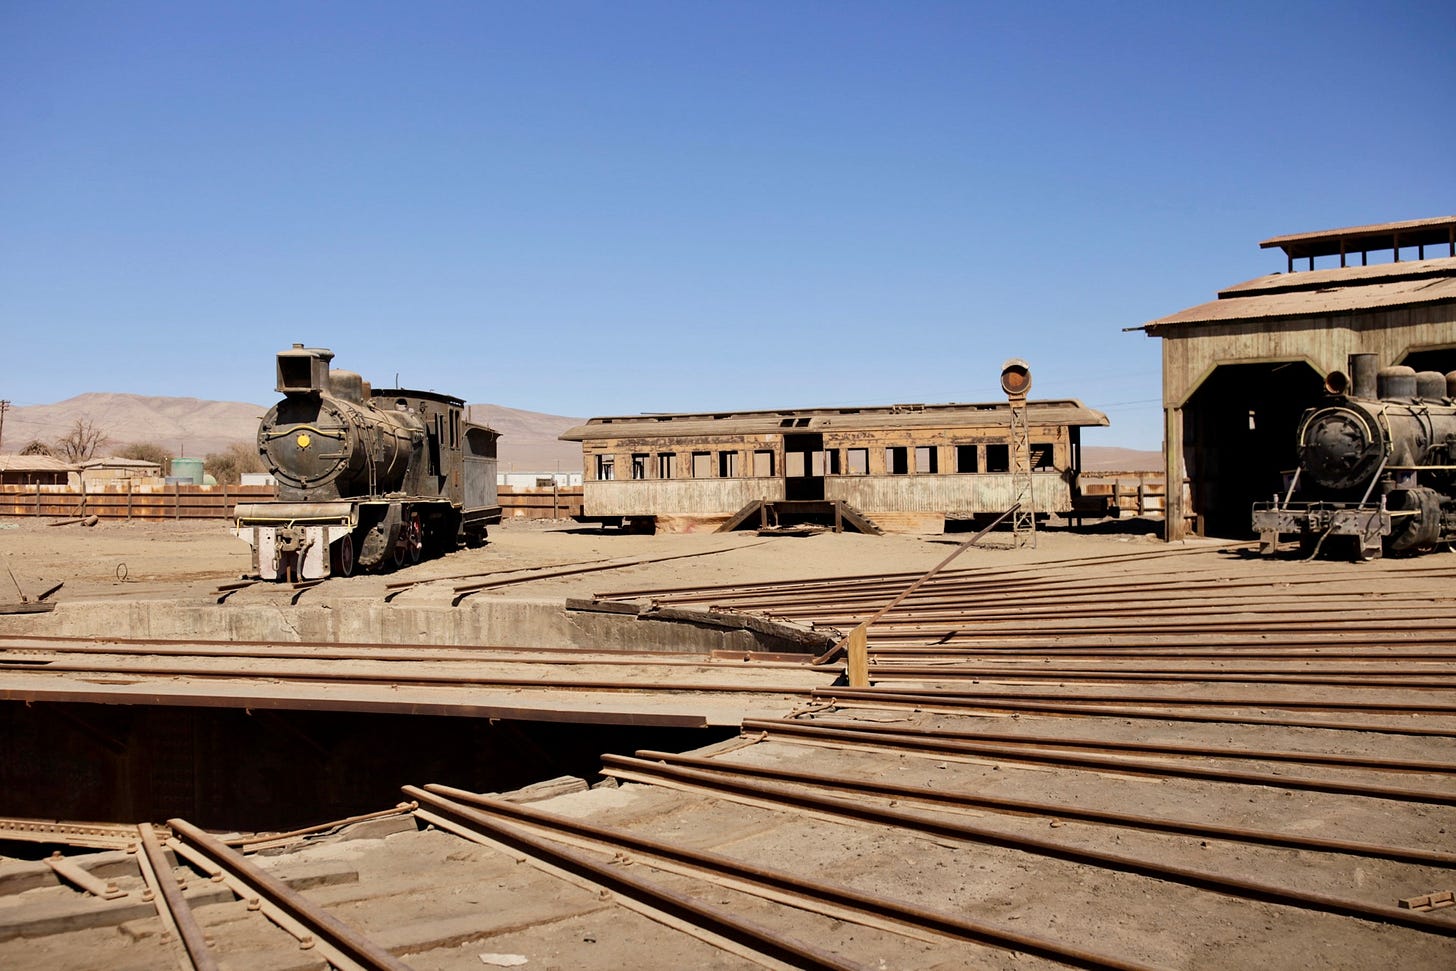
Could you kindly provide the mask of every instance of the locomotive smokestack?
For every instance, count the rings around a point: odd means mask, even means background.
[[[1377,382],[1378,362],[1377,355],[1370,353],[1358,353],[1349,355],[1348,362],[1352,397],[1373,401],[1377,395]]]
[[[327,393],[330,389],[329,377],[330,363],[334,356],[333,352],[326,348],[309,348],[296,344],[291,348],[277,353],[277,391],[284,394],[314,394]]]

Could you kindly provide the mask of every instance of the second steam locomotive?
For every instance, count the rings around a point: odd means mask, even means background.
[[[253,547],[253,571],[263,579],[304,580],[405,565],[455,548],[458,543],[478,544],[485,540],[487,526],[501,520],[496,487],[496,431],[465,421],[463,400],[429,391],[372,388],[357,373],[331,368],[332,351],[297,344],[277,355],[277,391],[285,396],[260,421],[258,450],[278,483],[278,501],[239,504],[234,511],[236,533]]]
[[[1260,534],[1265,553],[1273,552],[1281,533],[1297,533],[1305,545],[1315,549],[1329,537],[1353,537],[1357,558],[1423,552],[1456,537],[1456,371],[1446,375],[1399,366],[1378,369],[1374,354],[1351,354],[1349,376],[1335,371],[1326,381],[1327,398],[1302,416],[1298,434],[1299,464],[1285,496],[1254,506],[1253,529]]]

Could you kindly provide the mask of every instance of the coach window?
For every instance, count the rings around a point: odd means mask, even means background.
[[[738,463],[739,455],[737,451],[719,451],[718,456],[718,475],[722,478],[736,478],[738,474]]]
[[[676,457],[675,453],[668,452],[657,453],[657,470],[659,479],[670,479],[675,477],[675,461]]]
[[[847,474],[852,475],[868,475],[868,448],[848,448],[847,453]]]
[[[610,454],[605,454],[596,456],[596,479],[600,481],[614,480],[614,460],[615,456]]]
[[[1010,471],[1009,452],[1009,446],[1005,444],[988,444],[986,448],[986,471],[990,473],[1005,473]]]
[[[692,452],[691,475],[695,478],[712,478],[712,456],[709,451]]]
[[[648,463],[650,456],[645,453],[634,453],[631,457],[631,478],[635,480],[642,480],[647,478]]]
[[[893,446],[885,448],[885,457],[886,473],[894,475],[903,475],[908,474],[908,447],[902,446]]]
[[[756,450],[753,455],[754,463],[754,476],[759,478],[770,477],[774,476],[774,452],[770,450]]]
[[[938,474],[938,448],[934,446],[917,446],[915,450],[915,470],[917,474]]]
[[[1036,470],[1051,470],[1055,468],[1054,455],[1054,445],[1050,443],[1031,443],[1031,467]]]
[[[977,446],[961,444],[955,446],[956,473],[975,473],[979,471],[978,452]]]

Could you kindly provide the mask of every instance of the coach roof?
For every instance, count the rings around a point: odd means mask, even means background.
[[[964,428],[1009,426],[1009,405],[1003,402],[978,404],[905,404],[882,406],[660,414],[592,418],[585,424],[566,430],[559,439],[569,441],[651,437],[660,438],[729,435],[789,434],[855,430],[889,430],[907,428]],[[1099,427],[1109,425],[1106,415],[1072,399],[1028,401],[1028,419],[1031,424]]]

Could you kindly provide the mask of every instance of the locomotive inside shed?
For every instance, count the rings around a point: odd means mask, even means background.
[[[1345,368],[1350,354],[1373,353],[1382,366],[1406,365],[1418,372],[1446,373],[1456,368],[1456,215],[1278,236],[1261,242],[1260,248],[1282,250],[1287,260],[1283,270],[1222,288],[1215,299],[1131,328],[1162,339],[1165,473],[1167,481],[1165,538],[1171,541],[1199,535],[1238,539],[1254,538],[1248,510],[1253,502],[1270,500],[1296,468],[1300,414],[1321,400],[1325,376]]]

